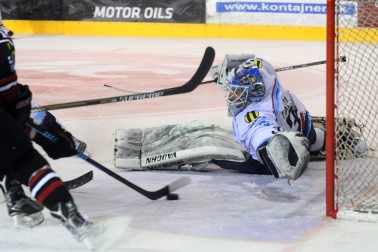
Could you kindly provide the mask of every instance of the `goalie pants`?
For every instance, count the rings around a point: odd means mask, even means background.
[[[265,166],[260,163],[259,161],[255,160],[251,157],[250,157],[244,162],[237,162],[222,160],[212,160],[212,163],[224,169],[234,170],[237,171],[248,174],[267,175],[272,175],[271,171]]]
[[[72,200],[71,196],[61,180],[50,167],[48,163],[42,155],[35,150],[30,140],[14,119],[0,108],[0,178],[5,175],[17,180],[22,184],[30,187],[33,196],[43,205],[50,209],[59,202],[67,202]],[[33,193],[33,188],[35,189]]]

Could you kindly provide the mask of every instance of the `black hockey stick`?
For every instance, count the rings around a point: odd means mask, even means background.
[[[158,190],[154,191],[148,191],[142,188],[120,176],[114,172],[92,159],[84,153],[77,152],[76,156],[80,158],[102,171],[134,190],[138,192],[144,196],[152,200],[156,200],[168,195],[177,190],[191,183],[189,177],[183,177],[178,179],[166,186]],[[57,142],[58,138],[55,135],[48,131],[43,129],[37,125],[30,122],[25,123],[30,127],[34,129],[40,134],[48,139],[53,142]]]
[[[142,188],[120,176],[116,173],[105,167],[89,157],[83,153],[78,153],[77,156],[109,175],[134,190],[138,192],[144,196],[152,200],[156,200],[168,195],[177,190],[189,184],[190,184],[190,178],[188,177],[182,177],[178,179],[166,186],[162,188],[155,191],[148,191]]]
[[[198,86],[208,73],[211,67],[215,57],[215,50],[211,47],[207,47],[204,54],[203,58],[197,70],[193,76],[188,82],[181,86],[177,87],[159,90],[151,92],[142,93],[120,96],[87,100],[72,102],[49,105],[36,107],[33,107],[32,110],[53,110],[85,106],[100,104],[104,104],[111,103],[147,99],[179,94],[187,93],[193,91]]]
[[[316,62],[302,64],[291,66],[284,67],[275,69],[276,72],[284,71],[289,70],[300,68],[302,68],[312,66],[324,64],[326,64],[326,63],[325,59],[324,61],[320,61]],[[344,56],[340,56],[338,60],[341,62],[346,62],[346,57]],[[337,61],[336,59],[335,61]]]
[[[326,63],[325,59],[324,61],[320,61],[308,63],[296,65],[279,68],[276,68],[275,71],[277,72],[290,70],[307,67],[318,65],[326,64]],[[340,60],[338,61],[342,62],[346,62],[346,56],[340,56],[339,58],[334,61]],[[211,80],[202,82],[199,84],[205,84],[217,82],[216,78],[215,80]]]
[[[78,177],[71,180],[65,181],[64,182],[64,183],[68,190],[76,189],[77,188],[89,182],[93,179],[93,171],[90,171]]]

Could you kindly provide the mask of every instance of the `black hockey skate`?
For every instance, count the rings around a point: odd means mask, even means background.
[[[51,212],[52,216],[60,220],[77,241],[84,242],[91,250],[92,248],[93,241],[98,236],[104,231],[102,225],[93,223],[86,220],[78,211],[73,201],[65,203],[58,203]]]
[[[44,219],[42,212],[43,208],[39,203],[33,200],[26,196],[20,184],[12,185],[5,194],[6,204],[8,209],[8,213],[13,219],[16,227],[33,227],[38,225],[42,223]]]
[[[14,33],[10,30],[6,28],[3,24],[0,24],[0,31],[1,31],[6,34],[6,35],[10,37],[13,36]]]

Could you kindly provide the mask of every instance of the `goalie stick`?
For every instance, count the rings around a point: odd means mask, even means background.
[[[84,153],[76,152],[76,156],[87,162],[100,170],[114,178],[120,182],[126,185],[132,189],[138,192],[144,196],[152,200],[156,200],[168,195],[177,190],[191,183],[189,177],[182,177],[174,181],[168,185],[162,188],[155,191],[148,191],[127,180],[99,163],[92,159]],[[34,129],[40,134],[48,139],[53,142],[55,142],[59,139],[55,135],[50,132],[45,130],[29,121],[29,122],[25,123],[30,127]]]
[[[71,180],[65,181],[64,182],[64,183],[68,190],[76,189],[77,188],[89,182],[93,179],[93,171],[90,171],[78,177]]]
[[[215,50],[211,47],[207,47],[204,54],[203,58],[197,70],[190,80],[182,86],[159,90],[151,92],[132,94],[121,96],[112,97],[95,99],[64,103],[43,106],[33,107],[32,109],[33,111],[40,110],[53,110],[85,106],[100,104],[104,104],[111,103],[146,99],[155,98],[165,96],[187,93],[193,91],[201,83],[208,73],[211,67],[215,57]]]
[[[291,66],[284,67],[275,69],[276,72],[290,70],[294,69],[307,67],[312,66],[324,64],[326,64],[326,63],[325,59],[324,61],[320,61],[316,62],[302,64]],[[334,61],[346,62],[346,57],[344,56],[340,56],[339,58]]]
[[[277,72],[290,70],[307,67],[324,64],[326,64],[326,63],[325,59],[324,61],[319,61],[315,62],[307,63],[296,65],[279,68],[276,68],[275,71]],[[339,58],[335,60],[335,62],[338,61],[342,62],[346,62],[346,56],[340,56]],[[217,82],[216,78],[215,80],[211,80],[202,82],[199,84],[205,84]]]

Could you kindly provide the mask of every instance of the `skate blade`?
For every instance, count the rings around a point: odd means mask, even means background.
[[[122,236],[131,221],[131,219],[127,217],[116,217],[118,218],[113,218],[101,223],[95,225],[97,226],[92,233],[83,239],[83,241],[88,248],[92,251],[100,252],[105,251],[118,241]]]
[[[25,227],[32,228],[36,226],[41,224],[44,220],[44,216],[43,216],[42,212],[38,212],[33,214],[27,215],[21,213],[14,216],[13,215],[13,219],[15,227],[20,228]]]

